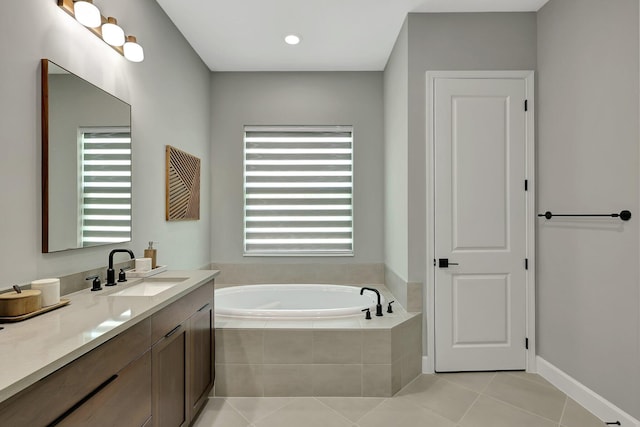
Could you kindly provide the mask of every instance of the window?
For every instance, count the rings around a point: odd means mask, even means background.
[[[353,255],[353,132],[351,126],[295,127],[246,126],[244,136],[245,145],[244,170],[244,255],[278,255],[282,256],[303,255]]]
[[[131,143],[130,128],[81,128],[79,138],[80,142],[82,187],[80,194],[81,200],[81,224],[80,242],[83,247],[99,244],[122,242],[131,240]]]

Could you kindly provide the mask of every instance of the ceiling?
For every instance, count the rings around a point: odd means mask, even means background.
[[[211,70],[218,71],[378,71],[383,69],[407,14],[413,12],[481,12],[536,11],[549,0],[156,0]],[[302,37],[301,43],[295,46],[284,44],[283,37],[293,33]]]

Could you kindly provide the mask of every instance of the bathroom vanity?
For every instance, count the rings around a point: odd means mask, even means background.
[[[213,317],[214,279],[218,271],[198,271],[164,272],[150,280],[132,280],[124,286],[120,285],[104,291],[92,292],[87,289],[67,296],[72,301],[69,306],[19,324],[9,325],[0,340],[0,360],[5,368],[0,373],[0,418],[3,425],[36,427],[52,425],[69,426],[89,425],[94,426],[188,426],[205,403],[214,381],[213,360]]]

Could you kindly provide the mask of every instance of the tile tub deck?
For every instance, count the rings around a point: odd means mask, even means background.
[[[215,323],[215,364],[216,374],[215,395],[229,397],[250,397],[342,396],[385,397],[392,396],[421,373],[422,357],[422,315],[418,313],[408,313],[398,305],[393,313],[367,320],[362,316],[326,319],[292,320],[256,319],[216,316]],[[378,287],[389,301],[393,297],[383,287]]]

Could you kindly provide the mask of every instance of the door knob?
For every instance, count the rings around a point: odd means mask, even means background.
[[[441,258],[439,259],[438,260],[438,267],[441,268],[448,268],[450,264],[451,265],[460,265],[457,263],[449,262],[448,258]]]

